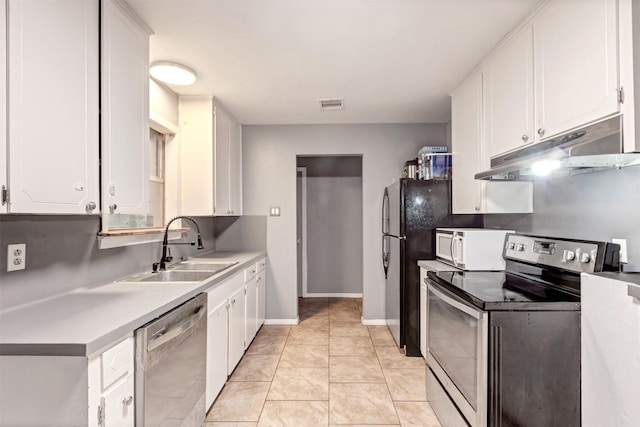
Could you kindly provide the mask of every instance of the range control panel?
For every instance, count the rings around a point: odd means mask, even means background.
[[[505,259],[558,268],[579,273],[583,272],[590,273],[614,269],[619,266],[619,246],[613,243],[551,238],[516,234],[508,234],[505,239],[505,244],[503,255]]]

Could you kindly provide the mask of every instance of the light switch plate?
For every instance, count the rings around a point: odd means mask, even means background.
[[[612,242],[620,245],[620,262],[623,263],[628,263],[627,243],[627,239],[619,239],[613,238]]]
[[[21,270],[25,269],[26,265],[26,244],[12,244],[8,245],[7,256],[7,272]]]

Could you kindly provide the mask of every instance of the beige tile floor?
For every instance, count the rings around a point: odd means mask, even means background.
[[[398,426],[441,427],[425,397],[425,368],[423,358],[406,358],[397,348],[386,326],[361,326],[361,299],[310,298],[299,300],[300,324],[295,326],[263,326],[207,415],[205,427],[280,427],[351,426],[355,427],[378,426]]]

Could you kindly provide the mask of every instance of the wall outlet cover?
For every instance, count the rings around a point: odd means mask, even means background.
[[[620,262],[623,263],[628,263],[627,241],[626,239],[619,239],[613,238],[612,242],[620,245]]]
[[[25,269],[26,265],[26,244],[12,244],[8,245],[7,256],[7,272],[21,270]]]

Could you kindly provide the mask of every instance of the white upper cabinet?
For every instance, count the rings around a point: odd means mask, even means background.
[[[535,141],[533,102],[534,92],[533,63],[533,37],[532,28],[528,26],[512,38],[483,68],[484,92],[484,118],[487,155],[491,157],[529,144]]]
[[[238,216],[242,214],[242,191],[241,181],[242,177],[241,158],[241,125],[214,100],[214,113],[215,131],[214,146],[215,168],[215,207],[214,211],[217,216]]]
[[[483,78],[482,73],[477,73],[467,81],[452,94],[452,150],[453,154],[452,165],[452,209],[454,214],[467,213],[481,213],[483,206],[482,198],[484,182],[474,180],[474,175],[484,168],[482,146],[482,100]]]
[[[8,202],[3,198],[8,187],[7,178],[7,170],[6,119],[6,93],[7,89],[6,62],[7,45],[6,32],[6,0],[0,0],[0,160],[0,188],[0,213],[6,213],[8,210]]]
[[[238,216],[242,214],[241,149],[241,125],[216,101],[211,98],[183,96],[180,100],[180,121],[182,148],[181,156],[182,184],[182,213],[188,215]]]
[[[148,163],[149,137],[149,35],[151,31],[124,2],[117,0],[102,0],[102,7],[102,164],[102,209],[104,213],[147,214],[149,209],[149,167]]]
[[[452,181],[452,213],[457,214],[494,213],[528,213],[533,211],[532,182],[491,182],[475,180],[475,174],[488,168],[488,158],[485,154],[486,150],[483,134],[483,72],[478,72],[463,83],[452,95],[452,148],[453,156]]]
[[[585,1],[553,0],[534,18],[533,25],[534,37],[536,128],[539,137],[544,139],[593,121],[619,111],[618,95],[617,28],[617,0],[593,0]]]
[[[236,121],[231,121],[229,132],[229,176],[228,180],[229,196],[229,215],[237,216],[242,214],[242,136],[241,125]]]
[[[10,204],[8,212],[25,213],[97,213],[99,191],[98,186],[99,108],[99,0],[72,1],[48,0],[8,0],[8,124],[10,129],[7,143],[9,147],[8,174]]]

